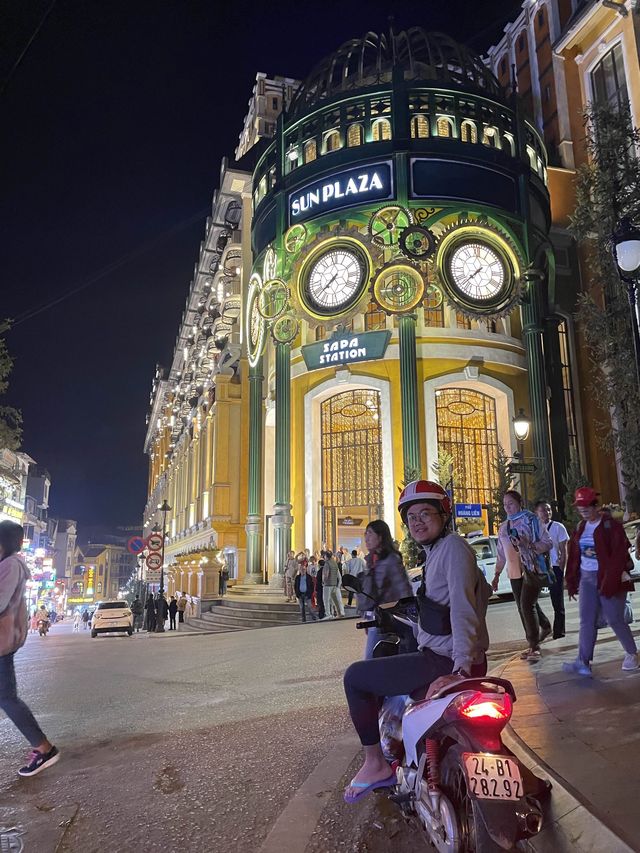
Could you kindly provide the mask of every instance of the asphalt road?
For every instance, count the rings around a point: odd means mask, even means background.
[[[2,828],[18,827],[26,851],[85,853],[108,850],[257,851],[273,824],[303,782],[328,753],[337,736],[350,732],[342,688],[342,675],[347,665],[360,656],[364,638],[351,620],[214,635],[138,635],[90,638],[88,631],[73,635],[70,624],[55,625],[47,639],[31,636],[16,658],[19,688],[46,732],[64,754],[57,766],[28,781],[14,775],[24,756],[24,740],[6,718],[0,721],[0,849],[4,850]],[[521,629],[512,601],[491,604],[489,619],[494,661],[522,648]],[[320,823],[323,853],[349,849],[330,808]],[[358,831],[358,821],[351,821],[349,836]]]

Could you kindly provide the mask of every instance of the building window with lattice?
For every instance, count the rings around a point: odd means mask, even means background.
[[[336,130],[332,130],[327,133],[324,138],[324,152],[329,153],[341,149],[340,133]]]
[[[455,314],[456,323],[456,327],[460,329],[469,330],[471,329],[471,319],[462,313],[457,311]]]
[[[450,118],[440,116],[437,120],[437,135],[440,137],[444,137],[453,138],[453,124]]]
[[[430,134],[429,121],[427,116],[423,114],[418,114],[411,118],[411,138],[427,138]]]
[[[461,141],[469,143],[477,144],[477,129],[475,123],[468,120],[464,120],[461,125]]]
[[[364,315],[364,325],[365,331],[383,330],[386,329],[386,314],[375,301],[371,301],[368,305],[367,309]]]
[[[372,135],[373,141],[380,141],[389,140],[392,138],[391,129],[391,122],[387,119],[376,119],[372,125]]]
[[[317,160],[317,146],[315,138],[307,141],[304,145],[304,162],[307,163]]]
[[[480,503],[486,505],[492,502],[493,493],[498,486],[495,465],[498,453],[498,436],[495,399],[478,391],[465,388],[446,388],[435,391],[438,450],[447,452],[453,456],[457,478],[454,484],[454,495],[456,502]]]
[[[424,322],[424,326],[429,327],[444,328],[445,324],[444,307],[444,303],[441,291],[432,284],[427,289],[423,302]]]
[[[347,147],[355,147],[363,144],[364,136],[363,125],[356,123],[350,125],[347,132]]]

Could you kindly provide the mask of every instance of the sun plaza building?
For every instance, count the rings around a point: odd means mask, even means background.
[[[575,302],[575,284],[555,276],[554,242],[568,241],[561,228],[553,228],[550,192],[565,179],[562,169],[549,169],[542,137],[525,116],[518,98],[507,94],[479,57],[451,40],[416,29],[352,40],[321,62],[302,85],[283,77],[276,85],[259,74],[235,169],[225,164],[193,279],[171,369],[156,375],[146,446],[151,458],[146,527],[161,519],[156,508],[165,498],[169,501],[167,552],[171,587],[206,598],[215,585],[220,550],[225,552],[234,576],[250,584],[277,578],[289,549],[360,545],[368,520],[382,517],[400,535],[395,505],[399,485],[409,472],[429,473],[442,450],[454,457],[456,503],[490,506],[497,483],[499,449],[510,457],[518,450],[512,419],[524,408],[532,423],[524,454],[536,462],[538,481],[550,495],[558,494],[572,447],[573,381],[566,354],[573,341],[570,320],[558,310]],[[266,107],[277,114],[274,127],[263,121]]]

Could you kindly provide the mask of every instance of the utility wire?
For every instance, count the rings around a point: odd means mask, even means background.
[[[62,302],[108,276],[116,270],[143,255],[168,237],[176,234],[197,221],[210,212],[210,208],[204,208],[185,220],[173,226],[112,262],[103,267],[79,285],[36,307],[28,309],[14,319],[9,320],[10,329],[29,320]]]
[[[36,28],[29,39],[26,45],[18,57],[16,61],[10,70],[8,75],[4,82],[0,88],[0,96],[2,96],[27,52],[49,16],[55,5],[56,0],[52,0]]]

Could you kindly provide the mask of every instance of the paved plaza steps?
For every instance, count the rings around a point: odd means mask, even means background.
[[[280,626],[290,624],[298,624],[301,618],[298,603],[286,603],[283,593],[255,586],[242,588],[242,591],[230,590],[226,596],[214,604],[210,611],[201,613],[201,621],[220,630],[238,630]]]

